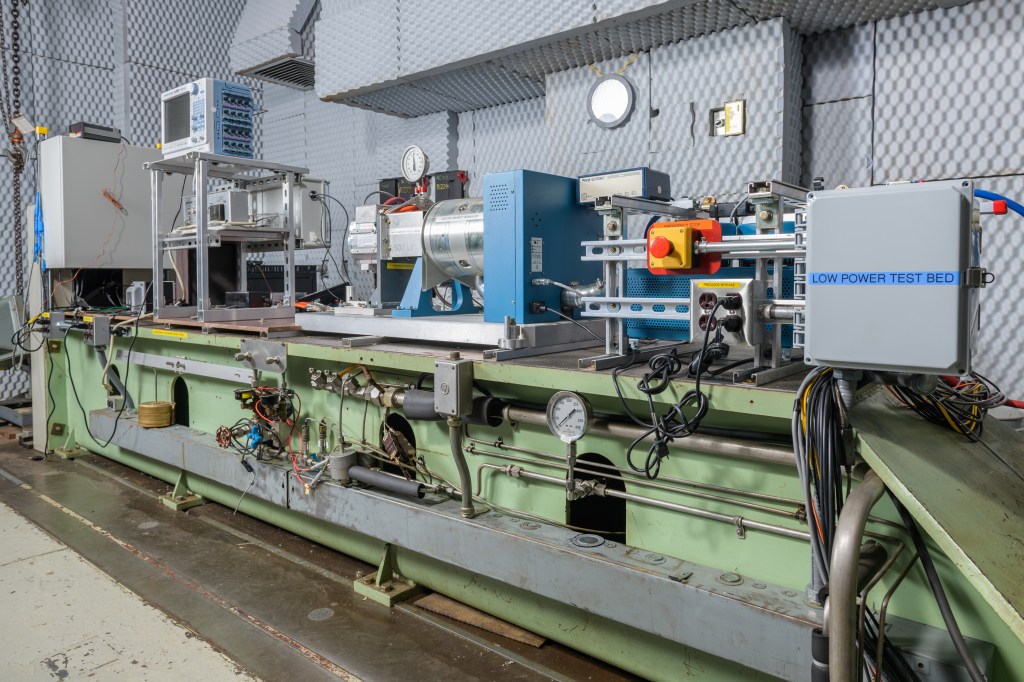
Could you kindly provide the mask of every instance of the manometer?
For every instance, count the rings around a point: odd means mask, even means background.
[[[416,145],[411,145],[404,151],[402,159],[402,170],[403,176],[407,181],[415,183],[419,181],[427,173],[429,166],[429,160],[423,149]]]
[[[554,394],[549,401],[546,414],[547,424],[550,430],[564,442],[569,443],[579,440],[588,430],[593,417],[592,409],[589,403],[583,396],[571,391],[561,391]]]

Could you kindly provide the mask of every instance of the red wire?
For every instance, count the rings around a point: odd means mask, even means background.
[[[1007,400],[1004,404],[1011,407],[1019,409],[1024,409],[1024,401],[1020,400]]]

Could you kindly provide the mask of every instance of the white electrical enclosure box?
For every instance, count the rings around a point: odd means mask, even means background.
[[[965,375],[970,371],[972,341],[978,325],[978,290],[967,286],[968,269],[978,266],[980,238],[973,211],[973,182],[960,180],[814,192],[808,195],[805,362],[841,368],[931,374]]]
[[[143,163],[161,159],[160,150],[86,139],[60,136],[43,140],[39,146],[41,180],[40,184],[44,229],[44,254],[48,268],[152,268],[151,207],[150,172],[143,170]],[[176,180],[164,184],[164,224],[169,225],[178,201],[178,176]],[[104,190],[116,199],[121,208],[104,195]]]

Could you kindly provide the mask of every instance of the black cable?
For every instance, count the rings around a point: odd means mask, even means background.
[[[126,136],[122,135],[121,134],[120,139],[128,145],[132,145],[132,143]]]
[[[386,195],[390,198],[397,198],[394,194],[381,190],[376,190],[371,192],[364,198],[362,203],[365,204],[371,197],[379,195]]]
[[[92,440],[98,445],[100,441],[92,434],[89,422],[88,415],[80,399],[74,379],[71,365],[70,352],[68,352],[67,341],[71,329],[70,327],[65,331],[64,340],[65,356],[67,360],[67,375],[72,387],[75,399],[82,414],[86,431]]]
[[[180,214],[184,196],[184,192],[185,186],[190,176],[186,174],[183,177],[182,183],[177,210],[175,215],[171,222],[170,227],[173,231],[176,222]]]
[[[138,337],[138,326],[145,309],[144,304],[135,320],[134,331],[126,356],[125,375],[122,382],[126,394],[122,396],[122,401],[121,406],[118,412],[110,435],[103,447],[109,446],[116,432],[121,417],[125,411],[128,399],[128,382],[131,366],[131,355],[135,342]],[[115,358],[111,358],[112,363]],[[145,299],[145,293],[143,298]]]
[[[49,370],[47,376],[46,386],[47,392],[50,402],[50,409],[46,417],[43,456],[47,457],[49,450],[48,446],[50,431],[50,423],[55,412],[56,408],[56,402],[52,392],[52,380],[54,368],[53,358],[49,358]]]
[[[918,553],[934,597],[952,641],[967,670],[972,682],[984,682],[985,680],[962,634],[945,593],[928,548],[913,518],[908,510],[890,490],[888,494],[904,524]]]

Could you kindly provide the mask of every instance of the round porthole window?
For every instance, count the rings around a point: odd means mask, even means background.
[[[588,94],[588,112],[593,122],[597,125],[604,128],[616,128],[627,121],[633,110],[635,102],[634,90],[632,84],[621,75],[614,74],[602,76],[594,83]]]

